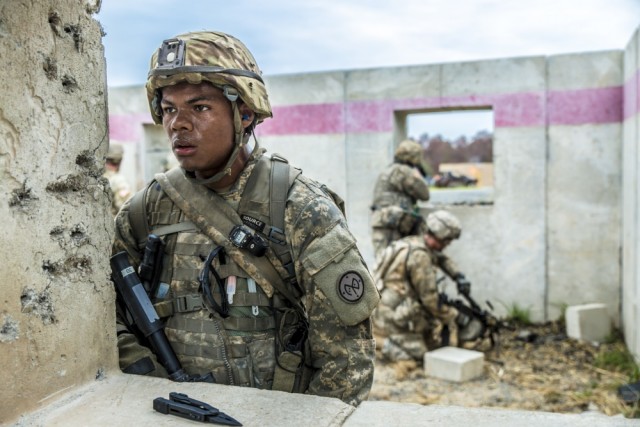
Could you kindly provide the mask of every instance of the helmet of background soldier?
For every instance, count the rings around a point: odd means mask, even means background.
[[[159,89],[185,81],[192,84],[197,84],[206,81],[223,90],[226,96],[234,105],[238,97],[256,114],[256,124],[268,117],[272,117],[272,112],[262,74],[252,54],[241,41],[230,35],[220,32],[204,31],[181,34],[172,39],[165,40],[159,49],[152,55],[146,87],[147,95],[154,122],[159,125],[162,121],[162,113],[159,107]]]
[[[109,144],[108,152],[106,156],[106,160],[110,161],[112,163],[118,164],[122,162],[124,151],[123,146],[119,144],[113,144]]]
[[[395,161],[403,163],[407,163],[416,166],[421,166],[423,159],[423,152],[422,147],[419,143],[415,141],[410,139],[406,139],[400,143],[396,149],[394,157]]]
[[[461,234],[461,225],[458,219],[452,214],[443,210],[439,210],[429,214],[426,218],[426,230],[437,239],[441,241],[452,240],[459,238]]]

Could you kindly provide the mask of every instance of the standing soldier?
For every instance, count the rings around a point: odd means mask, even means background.
[[[125,177],[120,171],[120,167],[123,157],[124,150],[121,144],[110,143],[105,164],[105,170],[103,177],[107,178],[109,182],[112,200],[112,214],[115,216],[123,205],[125,201],[129,199],[132,195],[131,188]]]
[[[412,140],[404,140],[398,146],[395,152],[394,162],[381,173],[375,185],[373,198],[371,223],[372,227],[372,241],[376,260],[390,243],[405,236],[416,233],[423,218],[418,213],[417,200],[425,201],[429,199],[429,188],[425,178],[426,173],[423,166],[422,151],[420,144]]]
[[[324,186],[308,178],[278,155],[266,156],[256,141],[249,142],[255,126],[272,115],[264,81],[251,53],[240,40],[221,32],[198,32],[179,35],[164,42],[152,57],[146,88],[153,121],[163,124],[180,167],[156,176],[147,188],[135,195],[117,215],[114,254],[125,250],[135,268],[140,264],[149,232],[162,238],[164,250],[158,282],[152,286],[150,296],[159,316],[166,320],[165,333],[185,372],[194,376],[212,373],[217,383],[304,393],[338,398],[354,406],[367,398],[373,381],[374,345],[370,316],[380,297],[345,220],[341,199]],[[121,310],[119,315],[118,342],[121,369],[127,372],[165,377],[167,373],[150,349],[142,345]]]
[[[459,220],[447,211],[440,210],[427,215],[425,229],[420,235],[408,236],[394,242],[384,250],[375,268],[376,283],[381,291],[381,301],[373,316],[376,328],[384,337],[382,353],[387,360],[415,360],[421,362],[425,352],[447,345],[457,345],[457,326],[455,321],[458,313],[455,308],[439,304],[436,280],[437,269],[444,249],[462,233]],[[461,274],[457,273],[455,265],[449,260],[447,265],[456,279],[459,291],[468,293],[471,285]]]

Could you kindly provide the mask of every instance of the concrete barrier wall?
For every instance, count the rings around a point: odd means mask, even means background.
[[[640,249],[639,232],[640,211],[639,207],[640,189],[638,182],[640,176],[638,172],[640,166],[640,31],[637,30],[624,51],[624,87],[623,160],[623,209],[622,213],[623,259],[622,314],[625,337],[628,346],[640,362],[640,294],[640,277],[637,266],[640,265]]]
[[[283,151],[310,175],[327,182],[348,200],[348,218],[367,260],[372,263],[368,216],[374,182],[380,170],[391,161],[394,145],[403,138],[406,115],[415,112],[476,108],[492,108],[495,120],[494,147],[495,180],[492,206],[447,206],[464,219],[463,238],[448,249],[471,278],[479,299],[492,299],[503,313],[515,304],[530,310],[533,320],[557,319],[565,305],[597,301],[606,303],[615,322],[619,322],[620,173],[621,165],[622,51],[614,51],[548,57],[536,57],[327,73],[268,77],[267,81],[274,99],[274,119],[258,129],[262,140],[272,151]],[[425,213],[438,206],[425,204]],[[326,168],[333,160],[334,168]]]
[[[14,417],[47,404],[64,391],[99,378],[117,369],[113,293],[108,279],[110,244],[113,234],[106,184],[101,178],[108,141],[107,127],[105,66],[100,26],[92,17],[99,7],[100,1],[60,0],[53,3],[13,0],[0,3],[0,56],[3,64],[0,85],[0,215],[2,219],[0,301],[0,424],[4,425]]]

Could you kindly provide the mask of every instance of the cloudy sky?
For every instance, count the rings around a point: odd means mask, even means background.
[[[104,0],[97,18],[106,32],[104,39],[108,86],[120,86],[144,84],[150,56],[163,40],[183,32],[206,29],[220,30],[234,35],[243,41],[253,53],[265,75],[463,61],[484,59],[618,49],[624,49],[634,32],[640,25],[640,0],[404,0],[397,2],[386,0],[234,0]]]

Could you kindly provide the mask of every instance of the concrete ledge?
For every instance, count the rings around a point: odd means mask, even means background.
[[[241,422],[244,427],[274,426],[367,427],[400,426],[449,426],[474,427],[501,426],[538,427],[542,426],[567,427],[616,427],[638,426],[637,420],[627,419],[620,416],[610,417],[598,413],[570,414],[432,405],[426,406],[416,404],[375,401],[364,402],[357,408],[345,404],[337,399],[201,383],[174,383],[167,380],[115,373],[103,380],[71,390],[58,393],[42,404],[48,405],[36,412],[23,415],[13,424],[0,420],[0,424],[21,427],[115,426],[158,427],[182,425],[187,426],[209,425],[155,412],[152,408],[152,400],[157,397],[167,397],[171,391],[185,393],[194,398],[208,403]]]
[[[33,413],[21,416],[15,425],[20,427],[37,426],[132,426],[139,427],[152,426],[157,427],[183,425],[217,425],[200,423],[169,415],[163,415],[153,410],[152,403],[156,397],[168,398],[170,392],[180,392],[210,404],[242,423],[244,427],[259,426],[285,426],[298,427],[305,424],[312,426],[340,426],[355,408],[337,399],[248,388],[199,383],[177,383],[163,379],[115,373],[107,378],[53,397],[47,407]]]
[[[554,413],[485,408],[469,408],[454,406],[428,405],[375,401],[369,401],[362,403],[343,425],[345,427],[400,426],[459,427],[502,427],[507,426],[530,427],[544,427],[548,426],[559,427],[617,427],[638,426],[638,420],[628,419],[621,416],[609,417],[605,415],[589,413],[579,414],[562,414]]]

